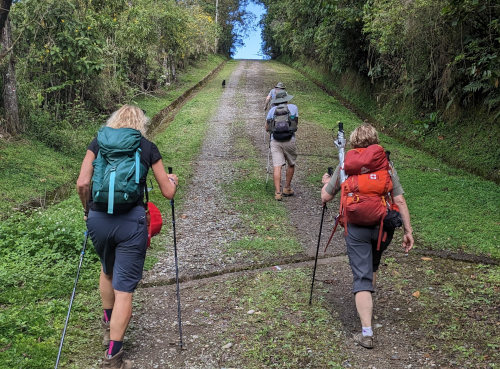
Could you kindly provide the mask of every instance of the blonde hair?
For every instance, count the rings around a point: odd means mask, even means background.
[[[146,125],[148,124],[149,120],[145,115],[144,111],[137,106],[129,105],[123,105],[122,107],[113,113],[107,121],[106,126],[113,128],[131,128],[140,131],[143,136],[146,136]]]
[[[356,128],[351,134],[349,139],[350,143],[353,148],[364,148],[374,144],[378,144],[379,142],[378,133],[374,127],[368,123],[364,123],[364,124]]]

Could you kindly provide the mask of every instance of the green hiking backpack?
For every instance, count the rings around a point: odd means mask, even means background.
[[[92,179],[93,183],[92,188],[92,198],[94,203],[103,205],[107,205],[107,213],[113,214],[114,204],[130,204],[131,206],[137,203],[142,196],[143,190],[140,182],[144,183],[147,169],[140,161],[140,151],[141,133],[135,129],[127,128],[122,128],[116,129],[108,127],[103,127],[98,132],[97,139],[99,146],[99,151],[97,157],[93,162],[94,171]]]

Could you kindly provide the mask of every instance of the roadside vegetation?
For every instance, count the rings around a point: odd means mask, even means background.
[[[78,197],[74,195],[56,205],[36,210],[31,214],[16,213],[0,223],[0,303],[0,368],[46,368],[54,365],[55,360],[84,237],[83,233],[85,226]],[[199,151],[207,121],[212,115],[221,92],[220,86],[222,79],[227,78],[236,64],[231,62],[199,94],[185,105],[183,109],[169,125],[153,139],[162,154],[165,165],[172,166],[181,179],[176,204],[182,206],[182,197],[192,170],[192,160]],[[61,368],[89,368],[101,356],[99,320],[101,314],[98,290],[99,261],[89,241],[83,264],[68,331],[66,336]],[[171,227],[167,219],[162,235],[156,237],[150,250],[147,263],[152,265],[155,253],[164,251],[164,245]],[[163,213],[170,215],[169,203],[162,196],[156,188],[151,194],[151,200],[155,202]],[[92,358],[88,353],[96,353]]]
[[[500,8],[495,1],[418,0],[402,2],[398,0],[358,0],[349,2],[334,0],[330,2],[282,0],[259,0],[268,9],[262,21],[263,50],[274,59],[279,59],[313,75],[316,80],[336,93],[340,94],[381,129],[431,153],[452,164],[497,182],[500,180],[500,124],[500,56],[498,52],[500,45]]]

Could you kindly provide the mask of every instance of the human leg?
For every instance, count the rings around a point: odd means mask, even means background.
[[[104,311],[103,318],[101,322],[101,327],[103,336],[103,340],[102,342],[103,346],[108,347],[110,339],[110,320],[112,316],[113,306],[115,301],[115,297],[114,290],[112,286],[112,276],[105,274],[102,265],[99,283],[99,288],[101,297],[102,305]]]
[[[290,165],[289,164],[286,170],[286,177],[285,186],[283,190],[284,197],[285,196],[291,196],[295,193],[294,192],[291,187],[291,183],[294,173],[295,165],[292,166]]]
[[[297,150],[295,140],[294,138],[287,142],[283,142],[282,146],[285,158],[288,165],[286,172],[285,186],[283,190],[283,196],[293,196],[294,192],[291,186],[291,182],[294,174],[295,168],[295,163],[297,156]]]
[[[132,314],[132,304],[133,294],[128,292],[116,291],[115,289],[115,302],[113,308],[113,314],[111,318],[110,329],[110,337],[112,341],[122,341],[131,318]]]
[[[372,297],[372,291],[360,291],[355,294],[355,302],[357,311],[360,318],[362,327],[371,327],[372,325],[373,302]]]
[[[274,166],[273,169],[273,179],[275,188],[275,192],[276,194],[281,193],[281,166]]]
[[[348,233],[346,239],[347,251],[351,268],[353,275],[353,292],[355,295],[355,303],[362,327],[362,332],[354,335],[355,342],[366,348],[373,348],[373,342],[372,320],[373,308],[372,291],[374,291],[373,278],[372,248],[371,239],[373,231],[371,227],[359,227],[348,223],[347,228]]]
[[[275,189],[275,200],[282,200],[281,187],[281,170],[282,166],[286,163],[284,154],[281,146],[281,142],[275,140],[271,140],[271,152],[273,164],[273,178]]]
[[[103,309],[113,309],[114,302],[115,298],[114,290],[112,286],[112,275],[108,275],[104,273],[102,265],[101,270],[99,282],[99,287],[102,304]]]

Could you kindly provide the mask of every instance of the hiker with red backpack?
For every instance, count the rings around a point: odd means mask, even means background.
[[[344,228],[348,256],[353,276],[353,290],[357,312],[361,321],[362,331],[354,335],[354,341],[363,347],[371,349],[374,345],[372,322],[373,303],[372,294],[375,290],[376,274],[383,252],[390,243],[397,221],[401,218],[404,231],[402,246],[406,253],[412,248],[414,243],[409,211],[403,194],[404,192],[397,174],[385,151],[379,144],[378,134],[375,128],[369,124],[365,123],[353,131],[349,139],[352,149],[345,154],[344,162],[339,165],[331,176],[325,172],[322,179],[324,185],[321,192],[321,197],[324,204],[332,200],[337,192],[341,192],[339,217],[338,221]],[[347,177],[342,183],[341,177]],[[340,176],[343,169],[345,176]]]
[[[151,167],[162,194],[166,199],[173,199],[178,182],[176,174],[167,174],[162,162],[162,157],[156,145],[145,138],[148,119],[138,106],[125,105],[111,115],[106,125],[99,130],[97,137],[89,145],[81,166],[80,174],[77,183],[77,190],[84,209],[84,218],[95,249],[101,261],[101,268],[99,286],[103,310],[103,317],[101,324],[103,331],[103,344],[106,348],[101,368],[118,369],[132,369],[132,361],[123,359],[124,353],[122,348],[124,336],[132,314],[132,301],[133,293],[142,276],[148,241],[148,214],[144,201],[147,173]]]

